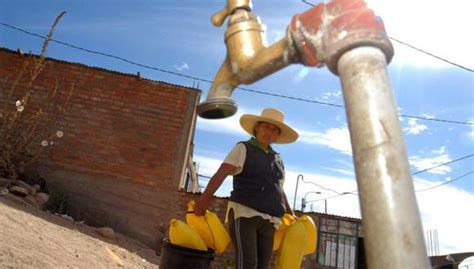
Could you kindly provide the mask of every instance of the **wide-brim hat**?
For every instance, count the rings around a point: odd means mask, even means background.
[[[257,122],[265,122],[270,123],[276,126],[280,129],[280,133],[275,142],[275,143],[280,144],[284,144],[291,143],[297,140],[299,135],[295,130],[284,123],[284,114],[280,111],[276,109],[270,108],[262,110],[260,117],[259,115],[246,114],[242,115],[240,119],[240,123],[243,129],[252,136],[254,136],[254,127]]]

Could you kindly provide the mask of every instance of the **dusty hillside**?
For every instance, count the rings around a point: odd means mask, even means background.
[[[116,234],[114,239],[108,239],[98,234],[96,228],[75,222],[70,219],[52,214],[8,199],[0,194],[0,268],[137,268],[158,268],[159,261],[153,250],[129,238]]]

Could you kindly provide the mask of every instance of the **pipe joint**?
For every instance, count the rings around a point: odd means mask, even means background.
[[[321,66],[325,63],[333,73],[338,75],[337,66],[340,57],[346,52],[354,48],[364,46],[372,46],[381,49],[384,54],[388,63],[392,59],[394,52],[392,45],[387,36],[383,22],[380,18],[376,16],[372,10],[368,8],[365,2],[361,0],[334,0],[326,4],[320,4],[303,13],[294,16],[290,25],[290,32],[293,39],[301,61],[304,65],[311,66]]]

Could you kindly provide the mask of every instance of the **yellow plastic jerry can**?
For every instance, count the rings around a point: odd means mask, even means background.
[[[281,223],[277,230],[275,231],[274,236],[273,247],[273,251],[277,251],[280,247],[284,237],[285,233],[288,228],[295,220],[293,216],[289,214],[285,214],[281,219]]]
[[[201,236],[208,247],[214,249],[217,254],[219,254],[225,251],[231,240],[230,236],[220,220],[216,214],[208,210],[207,209],[204,216],[198,216],[194,214],[194,201],[191,200],[188,204],[188,211],[186,215],[186,222],[191,226],[196,229]]]
[[[277,260],[277,269],[295,269],[300,268],[303,256],[304,256],[304,249],[307,243],[308,239],[307,232],[305,226],[302,221],[297,220],[292,223],[287,229],[278,253]]]
[[[310,216],[304,215],[298,218],[298,220],[304,224],[307,234],[308,239],[303,251],[303,255],[305,255],[313,253],[316,251],[317,239],[317,229],[312,218]]]
[[[198,250],[207,251],[207,247],[205,243],[197,231],[184,222],[176,219],[171,219],[170,224],[169,234],[170,240],[172,244],[184,247]]]

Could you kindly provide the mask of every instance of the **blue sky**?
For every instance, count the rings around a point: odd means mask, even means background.
[[[225,27],[216,28],[210,24],[210,15],[224,7],[225,1],[151,1],[93,0],[87,1],[44,1],[0,0],[0,22],[45,36],[57,15],[63,10],[67,12],[55,32],[54,39],[87,49],[122,57],[138,63],[211,81],[225,57],[226,49],[223,42]],[[232,96],[239,105],[239,110],[235,116],[225,120],[198,120],[195,138],[195,159],[198,163],[200,175],[211,175],[235,143],[248,138],[238,125],[238,118],[244,113],[259,114],[263,107],[275,107],[286,113],[286,121],[300,132],[300,139],[294,144],[274,147],[281,153],[287,168],[286,192],[293,203],[297,175],[303,174],[305,181],[311,181],[323,187],[300,182],[297,198],[296,208],[300,208],[301,199],[307,192],[318,191],[322,194],[307,193],[308,200],[319,200],[311,204],[314,210],[322,211],[325,205],[321,199],[327,199],[328,213],[360,218],[357,194],[334,197],[333,189],[339,193],[357,190],[344,108],[263,95],[237,89]],[[396,55],[388,67],[390,79],[400,113],[425,118],[474,123],[474,73],[452,65],[393,41]],[[472,12],[474,3],[468,0],[439,1],[379,0],[368,3],[384,20],[389,36],[474,70],[474,40],[470,37],[474,23]],[[451,183],[425,191],[417,192],[424,230],[438,230],[440,253],[474,251],[474,173]],[[472,124],[459,124],[400,117],[412,173],[451,161],[474,153],[474,128]],[[343,105],[339,79],[325,68],[307,68],[301,65],[293,65],[245,88],[326,103]],[[129,73],[140,72],[143,77],[187,86],[199,85],[205,99],[210,83],[140,67],[120,60],[79,50],[52,42],[47,55],[53,58]],[[311,7],[299,0],[255,0],[253,10],[267,27],[266,35],[269,45],[283,37],[285,30],[293,15]],[[415,190],[421,190],[447,182],[474,170],[474,156],[415,175]],[[42,43],[41,39],[0,24],[0,46],[38,53]],[[218,192],[219,197],[228,195],[231,185],[229,178]],[[201,184],[206,185],[206,179],[201,177]]]

